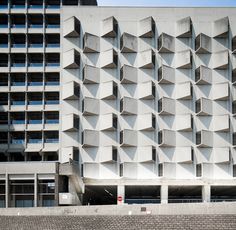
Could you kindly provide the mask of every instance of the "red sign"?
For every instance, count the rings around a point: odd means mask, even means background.
[[[117,199],[119,202],[122,202],[122,198],[123,200],[122,196],[118,196]]]

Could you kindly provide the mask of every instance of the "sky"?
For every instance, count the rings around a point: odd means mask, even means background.
[[[184,6],[188,7],[195,6],[221,6],[236,6],[236,0],[96,0],[98,1],[98,5],[103,6],[180,6],[178,7]]]

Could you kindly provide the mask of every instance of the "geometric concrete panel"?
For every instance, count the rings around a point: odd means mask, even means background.
[[[181,38],[188,38],[192,36],[192,22],[190,17],[187,17],[182,19],[178,21],[177,20],[176,27],[176,37]]]
[[[99,179],[100,177],[100,164],[98,163],[84,163],[83,166],[83,177],[86,178],[92,178]]]
[[[153,69],[155,66],[155,54],[153,50],[151,49],[149,50],[147,50],[140,53],[140,68],[147,69]]]
[[[175,127],[177,131],[192,131],[193,127],[193,118],[191,114],[188,114],[184,115],[180,115],[176,116],[175,121]]]
[[[159,98],[158,105],[158,113],[162,115],[166,115],[175,114],[175,100],[171,98],[163,97],[160,100]]]
[[[118,24],[116,19],[112,16],[112,17],[107,18],[103,20],[102,29],[102,37],[106,37],[115,38],[118,32]]]
[[[195,103],[195,111],[196,115],[206,116],[211,115],[212,115],[212,101],[209,99],[205,98],[201,97],[203,98],[199,98]]]
[[[123,97],[120,101],[120,111],[121,115],[133,115],[137,114],[137,99],[132,98],[128,97]]]
[[[80,96],[80,87],[79,83],[78,83],[74,81],[70,81],[72,82],[65,83],[62,87],[62,99],[65,100],[78,100]]]
[[[168,147],[175,146],[176,144],[176,132],[172,130],[163,129],[158,132],[158,143],[160,147]]]
[[[154,131],[156,127],[156,118],[154,114],[152,113],[148,113],[146,114],[142,114],[138,115],[138,130],[143,131]]]
[[[113,100],[117,98],[118,89],[117,87],[117,83],[113,81],[109,81],[109,82],[100,83],[100,98],[106,100]]]
[[[213,132],[206,130],[202,130],[196,133],[196,143],[197,147],[212,147],[213,145]]]
[[[229,28],[229,19],[228,17],[224,17],[224,18],[219,19],[214,22],[213,31],[213,37],[218,38],[226,38],[228,36]]]
[[[150,99],[150,100],[155,98],[156,93],[155,92],[155,83],[152,81],[148,81],[146,82],[140,83],[139,88],[139,99],[148,99],[146,100]]]
[[[182,51],[175,54],[175,65],[177,69],[191,69],[192,67],[192,54],[190,50],[184,50],[186,51]]]
[[[82,136],[82,143],[83,147],[98,147],[99,145],[99,131],[85,129],[84,131],[83,129]]]
[[[224,163],[230,163],[230,149],[228,148],[214,148],[213,151],[213,161],[215,164]]]
[[[120,131],[120,143],[121,147],[132,146],[137,146],[137,131],[126,129]]]
[[[212,70],[205,66],[202,65],[198,67],[195,71],[195,83],[200,85],[211,84],[212,82]]]
[[[211,53],[212,47],[211,42],[211,38],[208,36],[202,33],[201,33],[196,37],[195,42],[195,49],[196,53],[200,54],[204,54]]]
[[[120,82],[123,84],[133,84],[137,83],[137,68],[135,68],[131,66],[127,65],[123,65],[121,69],[120,70]]]
[[[229,115],[220,115],[216,116],[213,116],[213,131],[218,132],[229,132],[230,128],[230,120]]]
[[[175,50],[175,41],[174,37],[171,36],[165,33],[163,33],[159,36],[158,41],[158,52],[161,53],[173,53]]]
[[[232,39],[232,53],[235,54],[236,52],[236,37],[235,35]]]
[[[147,146],[143,147],[139,147],[138,152],[138,162],[152,162],[156,161],[156,149],[151,146]]]
[[[236,85],[236,68],[233,68],[232,73],[231,81],[233,85]]]
[[[88,65],[85,65],[83,69],[83,84],[98,84],[100,81],[100,69],[96,67]]]
[[[228,82],[224,82],[226,83],[222,83],[214,84],[212,87],[212,99],[215,100],[228,100],[229,96],[229,86]]]
[[[80,22],[77,18],[73,16],[74,17],[71,17],[63,22],[63,36],[66,38],[68,38],[73,37],[71,38],[79,37],[80,35]]]
[[[99,162],[102,163],[109,163],[116,162],[117,160],[117,149],[112,146],[108,146],[104,147],[100,147],[99,150],[99,159],[100,157]]]
[[[62,118],[62,131],[67,131],[68,133],[68,131],[72,132],[80,130],[79,129],[79,116],[75,114],[66,114],[68,115],[63,115]]]
[[[84,35],[83,40],[83,52],[86,53],[98,53],[100,50],[100,39],[99,37],[92,34],[86,32]]]
[[[186,83],[181,83],[176,85],[176,99],[188,100],[192,99],[192,83],[190,82],[184,82]]]
[[[66,69],[75,69],[79,68],[80,64],[80,54],[77,50],[73,49],[72,49],[64,53],[63,54],[63,68]]]
[[[154,17],[149,17],[145,18],[141,20],[140,19],[139,26],[139,37],[146,38],[151,38],[155,36],[155,22],[153,18]]]
[[[175,69],[171,67],[164,65],[163,65],[159,67],[158,72],[158,83],[161,84],[168,84],[175,83]]]
[[[65,147],[61,148],[61,158],[60,162],[63,163],[71,162],[71,160],[74,161],[78,161],[79,155],[78,157],[79,151],[79,149],[78,148],[73,146],[68,146],[70,147]]]
[[[120,49],[122,53],[136,53],[137,51],[137,39],[136,37],[132,35],[127,33],[123,33],[123,34],[120,39]]]
[[[117,53],[114,49],[110,49],[110,50],[105,51],[102,53],[101,54],[100,63],[101,61],[101,67],[104,68],[116,68],[118,64],[118,58]]]
[[[229,55],[228,50],[224,50],[226,51],[221,51],[213,54],[214,56],[214,69],[224,70],[228,68],[229,64]]]
[[[98,99],[93,98],[85,97],[82,102],[82,111],[84,116],[87,115],[87,116],[92,115],[99,115],[100,107],[100,100]]]
[[[117,115],[113,114],[114,113],[110,113],[108,114],[100,115],[100,123],[99,121],[100,130],[105,131],[115,131],[117,128]]]
[[[176,147],[175,156],[175,162],[180,163],[192,163],[194,159],[193,158],[193,149],[190,147],[178,147],[177,149]]]

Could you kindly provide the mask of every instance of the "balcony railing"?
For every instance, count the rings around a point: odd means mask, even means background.
[[[21,9],[25,8],[25,5],[11,5],[11,8],[17,9]]]
[[[11,105],[21,105],[19,106],[24,105],[25,105],[25,101],[11,101]]]
[[[25,28],[27,26],[24,24],[12,24],[12,26],[10,27],[15,28]]]
[[[59,100],[46,100],[45,103],[46,105],[50,105],[59,104]]]
[[[28,143],[33,144],[38,144],[42,143],[42,139],[28,139]]]
[[[59,139],[57,138],[46,138],[45,141],[45,143],[59,143]]]
[[[48,48],[59,48],[60,46],[60,44],[58,43],[49,43],[45,46]]]
[[[48,81],[44,83],[46,84],[44,85],[49,86],[58,86],[60,84],[59,81]]]
[[[42,9],[43,7],[43,5],[29,5],[28,7],[31,9]]]
[[[26,44],[25,43],[19,44],[13,43],[12,46],[12,48],[25,48],[26,46]]]
[[[45,124],[59,124],[59,119],[46,119],[45,122]]]
[[[29,43],[29,48],[42,48],[43,47],[43,43],[31,43],[30,45]]]
[[[43,67],[43,63],[39,63],[41,62],[37,63],[29,63],[29,67]]]
[[[52,29],[56,28],[60,28],[60,24],[48,24],[47,23],[46,28],[54,28]]]
[[[43,24],[31,24],[30,23],[29,28],[43,28]]]
[[[34,100],[36,101],[32,100],[29,100],[31,101],[28,101],[28,105],[42,105],[43,103],[43,101]]]
[[[28,82],[28,86],[43,86],[43,82]]]
[[[12,65],[10,66],[15,67],[25,67],[27,65],[24,63],[12,63]]]
[[[40,120],[28,120],[28,124],[42,124],[42,119],[38,119]]]
[[[46,66],[51,67],[60,67],[60,63],[58,62],[54,62],[56,63],[46,63]]]
[[[60,5],[46,5],[46,8],[51,9],[60,9]]]
[[[12,124],[14,125],[25,124],[25,120],[12,120],[11,123]]]
[[[25,86],[25,82],[13,82],[12,81],[11,86]]]
[[[24,139],[12,139],[11,142],[11,144],[24,144],[25,143]]]

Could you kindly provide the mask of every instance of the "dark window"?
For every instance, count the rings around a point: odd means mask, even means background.
[[[196,145],[200,145],[201,143],[201,132],[197,132],[196,135]]]
[[[196,101],[195,104],[195,112],[198,113],[201,111],[201,100],[200,99]]]
[[[163,140],[163,133],[164,132],[160,131],[158,133],[158,143],[159,145],[162,144]]]
[[[195,72],[195,82],[198,82],[199,81],[201,76],[200,74],[201,70],[200,72],[201,68],[200,67],[196,69]]]
[[[234,163],[233,168],[233,177],[236,177],[236,165]]]
[[[202,177],[202,164],[197,164],[196,167],[196,177]]]
[[[119,170],[120,177],[123,177],[124,173],[124,164],[120,164],[119,167],[120,165]]]
[[[236,133],[234,131],[233,136],[233,144],[235,147],[236,143]]]
[[[158,164],[158,175],[159,177],[163,177],[163,164]]]

